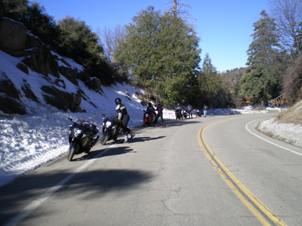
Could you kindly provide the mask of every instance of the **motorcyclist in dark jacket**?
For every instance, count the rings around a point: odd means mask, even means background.
[[[157,126],[157,122],[159,117],[160,117],[164,127],[166,127],[166,124],[163,118],[163,105],[161,105],[160,101],[157,101],[157,107],[156,109],[158,113],[155,120],[155,126]]]
[[[182,109],[179,103],[178,103],[176,108],[175,111],[181,111]]]
[[[156,116],[155,109],[152,104],[153,103],[149,102],[147,108],[146,112],[150,114],[151,113],[155,114],[153,115]]]
[[[117,121],[120,123],[123,130],[124,136],[125,134],[124,141],[125,143],[128,142],[128,134],[130,134],[131,138],[130,138],[131,140],[134,136],[134,134],[127,126],[127,125],[130,119],[130,117],[127,112],[126,107],[125,105],[121,103],[121,99],[120,98],[116,98],[115,100],[116,106],[117,117]]]

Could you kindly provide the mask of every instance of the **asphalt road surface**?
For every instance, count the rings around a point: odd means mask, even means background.
[[[172,225],[178,226],[211,225],[302,225],[302,149],[265,136],[254,129],[257,122],[277,116],[272,114],[213,116],[181,120],[167,120],[167,128],[162,127],[160,121],[158,127],[137,127],[133,129],[137,135],[128,143],[109,143],[105,145],[96,144],[89,154],[74,155],[74,161],[67,162],[66,155],[19,178],[7,185],[0,187],[0,225],[65,225],[125,225],[129,226]]]

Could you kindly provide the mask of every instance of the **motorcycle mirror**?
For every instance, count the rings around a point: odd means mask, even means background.
[[[69,119],[67,120],[72,122],[72,119],[71,118],[67,118]]]
[[[103,117],[105,117],[105,114],[102,114]]]

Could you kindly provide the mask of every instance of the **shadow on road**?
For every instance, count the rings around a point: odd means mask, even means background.
[[[150,172],[138,170],[118,169],[112,169],[108,170],[100,169],[99,170],[85,171],[78,173],[55,193],[56,197],[62,200],[71,198],[87,200],[92,199],[90,200],[100,199],[108,193],[126,191],[136,189],[143,183],[145,183],[153,178],[153,176]],[[56,172],[49,172],[42,174],[31,174],[18,178],[10,184],[0,187],[0,217],[1,221],[0,225],[8,221],[13,217],[27,205],[36,199],[47,190],[55,185],[59,182],[71,175],[70,172],[54,171]]]
[[[191,119],[185,119],[177,120],[169,119],[165,120],[166,122],[166,126],[168,127],[177,126],[181,126],[191,124],[196,124],[201,123],[200,118],[195,118]],[[166,128],[162,126],[161,122],[159,122],[157,127],[153,126],[150,127],[159,128]]]
[[[82,161],[91,159],[96,158],[96,157],[99,158],[106,156],[117,155],[125,154],[134,150],[128,147],[111,147],[108,145],[100,146],[101,147],[105,147],[101,149],[91,150],[88,154],[80,155],[76,155],[74,156],[72,161]],[[99,155],[106,150],[107,149],[106,153],[98,157],[97,156]]]

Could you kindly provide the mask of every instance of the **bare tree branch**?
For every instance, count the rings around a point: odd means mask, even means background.
[[[104,49],[106,58],[113,63],[117,62],[116,61],[115,57],[114,59],[114,54],[118,46],[119,41],[122,39],[126,32],[125,26],[118,25],[113,29],[109,28],[105,26],[102,30],[98,29],[97,33],[98,33],[100,40],[100,42]]]
[[[193,16],[189,14],[189,10],[182,8],[190,8],[192,7],[188,4],[181,3],[181,1],[179,0],[170,0],[166,3],[169,4],[174,4],[168,9],[169,13],[170,11],[174,17],[188,18],[197,20],[196,19],[192,17]]]
[[[301,41],[299,38],[299,32],[301,31],[302,11],[302,0],[269,0],[271,7],[271,16],[275,19],[281,40],[282,45],[288,50],[292,52],[300,53],[299,46]]]

